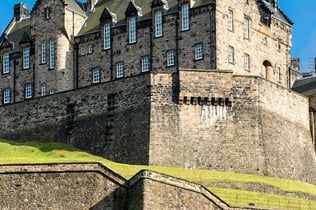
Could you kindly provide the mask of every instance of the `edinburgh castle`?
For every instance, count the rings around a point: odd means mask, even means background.
[[[277,0],[90,0],[84,3],[72,0],[37,0],[31,11],[23,2],[14,6],[14,16],[0,38],[0,116],[0,138],[21,141],[33,139],[45,142],[53,141],[67,143],[115,161],[125,163],[207,169],[255,174],[300,180],[316,184],[315,124],[309,98],[290,90],[293,83],[299,76],[299,72],[291,66],[290,52],[292,45],[292,22],[279,7]]]

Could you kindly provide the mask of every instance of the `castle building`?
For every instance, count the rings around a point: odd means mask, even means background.
[[[297,179],[315,183],[316,177],[316,163],[315,146],[311,134],[309,104],[309,99],[288,89],[300,72],[291,65],[290,51],[292,44],[292,22],[280,9],[276,0],[121,0],[89,0],[83,3],[72,0],[37,0],[31,12],[22,2],[14,6],[14,17],[0,38],[0,66],[2,73],[0,79],[0,138],[15,140],[36,139],[42,141],[57,141],[71,144],[118,162],[231,171]]]
[[[291,47],[292,23],[277,5],[277,1],[272,0],[252,1],[248,0],[240,1],[186,0],[123,1],[89,0],[85,3],[81,3],[74,0],[53,1],[43,0],[37,0],[31,12],[25,4],[19,3],[14,6],[14,16],[3,33],[0,42],[0,62],[2,73],[0,80],[0,87],[1,105],[3,105],[92,85],[151,72],[177,72],[179,68],[194,69],[214,69],[231,70],[237,75],[257,75],[285,87],[289,84],[290,51]]]

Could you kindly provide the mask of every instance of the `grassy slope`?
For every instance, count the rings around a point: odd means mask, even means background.
[[[34,142],[19,143],[1,140],[0,143],[0,164],[19,163],[37,163],[60,162],[100,162],[125,177],[130,178],[140,170],[143,169],[148,169],[159,172],[168,174],[172,176],[198,183],[212,183],[216,182],[237,183],[256,183],[276,188],[284,192],[297,193],[303,193],[316,197],[316,186],[304,182],[260,176],[245,174],[240,174],[228,172],[223,172],[204,170],[193,170],[164,167],[159,167],[135,165],[119,164],[85,152],[76,150],[76,149],[68,145],[53,143],[45,144]],[[228,203],[247,205],[248,200],[240,198],[244,195],[248,199],[250,197],[256,200],[259,197],[266,197],[266,195],[262,193],[256,193],[244,191],[239,191],[227,189],[208,188],[225,199],[225,195],[234,195],[226,199]],[[282,197],[272,198],[273,196],[264,203],[272,203],[272,199],[279,199],[277,205],[281,206],[280,201],[281,200],[288,203],[285,196]],[[311,205],[316,206],[316,202],[296,200],[301,205]],[[271,204],[270,207],[277,207]],[[258,199],[257,204],[260,203]]]

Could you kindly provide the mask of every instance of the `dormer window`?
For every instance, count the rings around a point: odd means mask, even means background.
[[[181,13],[182,27],[182,31],[189,30],[190,26],[189,15],[189,4],[186,4],[182,5],[181,9]]]
[[[163,34],[162,16],[162,10],[155,12],[155,37],[161,37]]]
[[[129,37],[129,42],[130,44],[135,43],[136,43],[137,39],[136,28],[136,17],[130,17],[128,23],[128,27],[129,31],[128,29]]]
[[[110,49],[111,47],[111,25],[110,23],[106,23],[104,26],[104,47],[105,51],[106,49]]]

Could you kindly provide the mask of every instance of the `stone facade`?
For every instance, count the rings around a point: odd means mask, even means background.
[[[215,210],[222,209],[227,210],[236,209],[251,209],[256,210],[261,208],[249,207],[238,207],[230,206],[210,192],[203,186],[150,171],[141,171],[129,180],[126,180],[106,167],[96,163],[69,163],[67,164],[20,165],[0,165],[0,180],[1,186],[0,193],[1,197],[0,204],[2,209],[65,209],[69,210],[76,209],[110,210],[135,209],[139,210],[160,209],[173,209],[177,210],[190,209],[205,210],[203,209]]]

